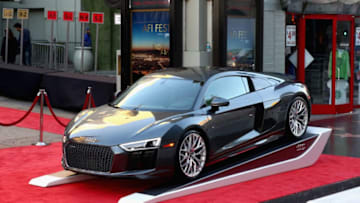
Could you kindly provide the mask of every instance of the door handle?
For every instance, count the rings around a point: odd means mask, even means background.
[[[247,116],[252,117],[254,117],[254,115],[255,114],[251,113]]]

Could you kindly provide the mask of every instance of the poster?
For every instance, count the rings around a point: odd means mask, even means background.
[[[287,25],[286,28],[286,46],[291,47],[295,47],[296,45],[296,25]]]
[[[252,70],[255,63],[255,18],[228,17],[227,34],[227,66],[238,67],[245,69],[250,69]]]
[[[355,38],[356,39],[355,42],[355,46],[360,46],[360,27],[356,27],[356,31]]]
[[[131,64],[133,75],[133,81],[137,80],[141,76],[152,72],[158,70],[167,68],[170,64],[169,49],[170,51],[169,12],[167,11],[150,11],[146,12],[132,12],[132,31],[131,54]]]

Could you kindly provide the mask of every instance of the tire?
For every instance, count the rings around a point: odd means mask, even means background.
[[[309,108],[307,103],[304,98],[300,97],[297,97],[292,101],[287,114],[286,128],[288,133],[292,136],[296,138],[301,138],[306,132],[308,126],[309,120]]]
[[[207,152],[207,148],[206,143],[203,137],[196,131],[193,130],[186,132],[180,140],[176,158],[177,165],[177,169],[180,177],[187,179],[196,179],[204,168],[206,162]]]

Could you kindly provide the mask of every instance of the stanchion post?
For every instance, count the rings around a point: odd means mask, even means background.
[[[84,60],[84,38],[85,28],[85,24],[83,23],[81,23],[82,27],[82,31],[81,33],[82,37],[81,40],[82,38],[81,47],[81,65],[80,72],[83,72]]]
[[[53,33],[54,25],[54,21],[51,21],[51,27],[50,42],[50,57],[49,68],[52,69],[53,67]]]
[[[8,64],[8,56],[9,52],[8,54],[9,40],[9,19],[6,19],[6,35],[5,50],[5,64]]]
[[[67,32],[66,37],[65,52],[64,58],[65,66],[65,70],[69,69],[68,68],[68,51],[69,47],[68,43],[69,44],[70,33],[69,29],[70,31],[70,22],[68,21],[67,23],[66,34]]]
[[[97,72],[98,62],[98,50],[99,34],[99,24],[96,24],[96,45],[95,50],[96,48],[95,53],[95,72]]]
[[[43,113],[44,101],[44,97],[46,93],[44,89],[40,89],[38,95],[39,97],[40,95],[40,130],[39,141],[33,145],[37,146],[47,146],[48,144],[43,141]]]
[[[20,65],[23,65],[23,56],[24,58],[23,51],[23,47],[24,43],[23,45],[24,39],[23,41],[24,33],[24,21],[25,20],[21,19],[21,31],[20,36],[21,34],[20,40],[21,38],[20,47]]]
[[[92,106],[92,97],[91,99],[92,95],[92,87],[88,87],[87,93],[89,96],[88,104],[88,108],[89,110]]]

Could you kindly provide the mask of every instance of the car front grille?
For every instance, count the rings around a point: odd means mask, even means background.
[[[69,167],[88,170],[93,171],[106,172],[110,172],[112,167],[113,153],[110,147],[101,146],[85,144],[75,143],[70,143],[65,147],[66,159],[67,163]]]
[[[127,170],[138,170],[151,169],[155,167],[156,161],[157,150],[147,150],[145,151],[138,151],[129,153]]]

